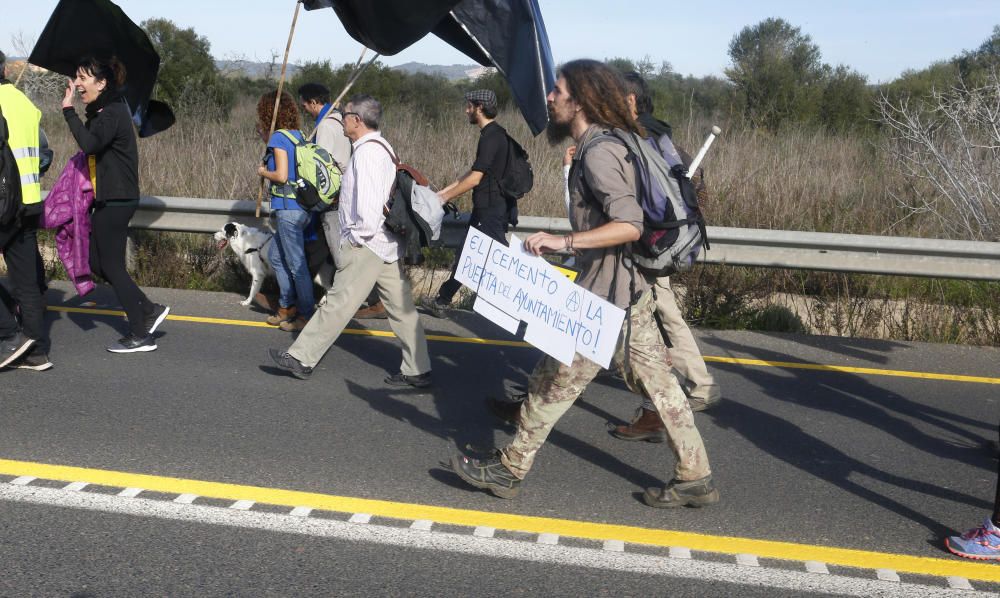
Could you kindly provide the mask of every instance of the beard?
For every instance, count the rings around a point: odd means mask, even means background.
[[[558,122],[552,119],[552,116],[550,112],[550,119],[546,129],[546,136],[551,146],[555,146],[559,145],[571,136],[571,126],[570,122]]]
[[[475,113],[468,115],[468,118],[469,124],[474,125],[478,125],[478,122],[477,117]]]
[[[571,120],[568,119],[564,122],[559,122],[553,105],[548,105],[548,124],[546,128],[546,136],[551,146],[557,146],[571,136]]]

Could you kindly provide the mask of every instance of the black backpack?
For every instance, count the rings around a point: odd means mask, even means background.
[[[19,171],[12,151],[8,143],[9,133],[7,123],[0,109],[0,226],[6,226],[15,220],[21,205],[21,188]]]
[[[497,179],[499,188],[502,196],[505,200],[507,205],[508,220],[511,225],[517,226],[517,201],[533,188],[533,173],[528,154],[519,143],[506,133],[508,143],[508,153],[503,176]]]

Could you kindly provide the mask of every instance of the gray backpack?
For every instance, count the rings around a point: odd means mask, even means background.
[[[636,198],[644,212],[644,231],[639,240],[630,244],[632,261],[644,274],[655,277],[667,276],[691,268],[703,247],[709,248],[704,221],[695,189],[687,175],[687,170],[670,138],[665,135],[656,139],[643,139],[634,133],[617,129],[595,136],[582,150],[582,154],[597,143],[612,142],[624,145],[628,153],[628,159],[635,167],[637,186]]]

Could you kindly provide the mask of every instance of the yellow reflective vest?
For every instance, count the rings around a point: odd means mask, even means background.
[[[16,161],[20,177],[22,201],[25,206],[41,203],[39,144],[39,129],[41,113],[29,99],[13,85],[0,83],[0,108],[8,124],[9,136],[8,142]]]

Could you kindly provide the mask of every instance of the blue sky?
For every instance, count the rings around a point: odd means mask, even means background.
[[[669,61],[678,73],[698,75],[720,74],[728,64],[727,44],[740,29],[769,17],[780,17],[801,28],[820,47],[825,63],[849,65],[869,77],[872,82],[891,80],[907,69],[918,69],[979,45],[1000,21],[1000,0],[952,0],[944,3],[921,0],[846,0],[839,2],[717,0],[709,3],[669,3],[662,0],[539,0],[557,63],[577,58],[650,57],[654,63]],[[215,58],[269,59],[272,52],[283,53],[294,8],[293,0],[118,0],[118,4],[137,22],[155,16],[168,18],[209,38]],[[336,63],[355,61],[361,47],[347,36],[332,10],[301,12],[291,54],[291,61],[330,60]],[[42,29],[57,0],[0,0],[0,48],[11,54],[11,35],[19,33],[32,40]],[[467,58],[436,39],[427,39],[395,56],[383,58],[390,65],[413,61],[436,64],[470,63]]]

